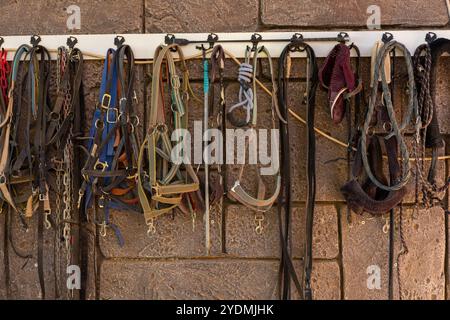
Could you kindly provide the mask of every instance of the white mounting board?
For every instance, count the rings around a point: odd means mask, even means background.
[[[404,44],[412,54],[419,45],[425,42],[425,35],[429,32],[435,32],[438,37],[450,38],[450,30],[400,30],[394,31],[377,30],[373,31],[347,31],[350,38],[350,43],[355,43],[359,48],[363,57],[369,57],[374,43],[382,38],[384,32],[393,33],[394,39]],[[114,48],[114,39],[117,34],[96,34],[92,35],[74,35],[78,40],[77,47],[85,53],[85,59],[101,59],[105,54],[108,48]],[[125,40],[132,48],[135,54],[135,58],[142,60],[152,59],[156,48],[164,42],[165,34],[122,34]],[[30,44],[30,36],[5,36],[3,47],[9,50],[8,59],[12,59],[16,48],[23,44]],[[65,46],[68,35],[42,35],[41,44],[53,52],[60,46]],[[317,57],[326,57],[336,42],[313,41],[308,43],[315,49]],[[245,51],[246,43],[221,43],[223,47],[237,57],[242,58]],[[285,46],[289,42],[276,42],[264,41],[260,43],[267,47],[273,57],[278,57]],[[234,40],[248,40],[251,45],[250,39],[253,33],[217,33],[219,40],[229,39]],[[300,32],[304,38],[336,38],[340,31],[312,32]],[[277,39],[290,39],[295,32],[261,32],[262,40]],[[206,40],[209,33],[175,33],[175,37],[191,40]],[[183,47],[183,52],[186,57],[200,53],[194,43]]]

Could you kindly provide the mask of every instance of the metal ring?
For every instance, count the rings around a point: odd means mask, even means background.
[[[131,119],[135,119],[134,124],[132,121],[131,123],[132,125],[137,127],[138,126],[140,125],[140,119],[137,115],[133,115],[129,118]]]
[[[52,111],[51,113],[50,111],[49,118],[50,116],[50,121],[59,121],[60,119],[60,114]]]
[[[389,121],[387,121],[383,123],[383,130],[387,133],[393,132],[392,131],[392,123]],[[388,126],[389,130],[387,128]]]
[[[98,129],[102,129],[104,128],[104,124],[103,121],[102,121],[99,119],[97,119],[95,123],[95,128]],[[99,126],[99,123],[101,123],[101,126]]]

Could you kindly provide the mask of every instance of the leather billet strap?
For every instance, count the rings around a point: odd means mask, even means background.
[[[378,86],[373,86],[364,124],[362,129],[361,140],[362,159],[365,170],[370,179],[377,187],[387,191],[401,190],[409,181],[411,174],[410,169],[409,152],[403,134],[404,130],[411,124],[412,120],[416,121],[418,114],[417,100],[412,59],[408,49],[402,44],[395,41],[391,41],[383,46],[378,53],[375,61],[373,78],[377,80],[381,74],[382,99],[384,108],[388,117],[383,124],[384,129],[390,128],[386,139],[396,136],[400,149],[402,160],[402,175],[395,180],[392,185],[388,185],[379,181],[373,173],[369,165],[366,151],[367,141],[367,136],[373,130],[372,121],[375,111],[375,106],[378,101]],[[386,59],[392,50],[398,50],[403,53],[408,75],[408,103],[406,107],[406,113],[400,124],[397,120],[393,104],[391,92],[384,68]]]
[[[226,126],[226,110],[225,87],[224,77],[226,56],[223,47],[220,45],[215,45],[212,50],[210,61],[211,68],[210,73],[209,99],[208,122],[208,128],[212,126],[220,129],[222,134],[222,149],[226,150],[226,142],[224,137]],[[208,170],[209,177],[207,178],[214,183],[208,183],[209,191],[209,202],[211,208],[222,202],[224,191],[224,186],[223,177],[221,173],[224,172],[224,164],[217,164],[217,172],[212,172]],[[219,100],[218,105],[215,109],[215,87],[219,86]],[[200,181],[205,181],[205,179],[200,179]],[[208,178],[213,177],[213,180]]]
[[[239,126],[251,118],[249,129],[252,130],[257,126],[257,111],[256,79],[257,61],[259,53],[263,53],[267,57],[272,83],[272,106],[271,111],[272,119],[272,128],[276,128],[275,118],[280,115],[277,98],[277,85],[275,81],[272,58],[266,47],[262,46],[254,49],[247,47],[245,64],[250,66],[250,61],[249,57],[253,52],[252,65],[252,74],[247,74],[244,76],[252,82],[243,82],[241,70],[239,75],[241,86],[238,100],[242,100],[242,95],[246,92],[246,97],[251,100],[247,101],[247,120],[243,121],[238,121],[232,116],[233,110],[242,105],[242,102],[232,107],[228,111],[228,120],[233,124]],[[265,212],[271,209],[278,197],[281,187],[281,179],[280,172],[278,171],[275,191],[270,197],[264,198],[266,188],[258,170],[257,169],[258,183],[258,195],[256,198],[249,195],[240,184],[241,179],[242,181],[245,164],[240,167],[240,173],[238,179],[233,186],[228,192],[229,197],[256,211]],[[252,89],[248,90],[251,84]],[[249,90],[253,93],[248,94]]]
[[[291,173],[289,124],[280,120],[281,154],[281,167],[282,187],[278,201],[278,212],[282,253],[280,264],[280,298],[285,299],[291,299],[291,283],[293,282],[300,296],[304,299],[312,299],[311,279],[312,265],[312,240],[316,189],[315,172],[315,162],[316,158],[314,122],[315,118],[315,100],[318,83],[318,70],[316,58],[314,51],[306,42],[292,42],[286,46],[280,56],[279,63],[278,85],[279,89],[278,98],[281,116],[286,119],[288,115],[288,88],[290,75],[291,61],[290,53],[295,52],[306,52],[307,58],[306,83],[307,81],[306,92],[307,137],[307,168],[306,173],[307,177],[306,222],[305,227],[306,231],[303,282],[300,282],[292,263],[290,241],[292,210],[291,187]]]
[[[192,201],[192,197],[186,195],[196,193],[199,189],[199,180],[190,163],[173,163],[170,158],[173,147],[170,137],[173,132],[178,129],[187,129],[189,89],[189,73],[180,47],[176,45],[160,46],[156,51],[153,71],[150,112],[148,122],[148,131],[139,151],[138,162],[138,179],[137,186],[139,198],[144,214],[145,220],[149,227],[149,233],[153,232],[153,225],[154,219],[179,207],[183,201]],[[167,121],[164,106],[164,91],[162,77],[164,64],[165,65],[170,95],[172,119],[172,125]],[[174,61],[174,53],[178,54],[181,70],[183,74],[180,80]],[[180,170],[185,167],[185,173]]]

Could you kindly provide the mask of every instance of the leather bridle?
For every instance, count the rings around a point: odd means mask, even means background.
[[[359,133],[358,146],[352,172],[353,178],[340,189],[352,211],[360,214],[366,212],[376,215],[382,215],[388,212],[400,203],[407,192],[406,186],[410,177],[410,171],[409,154],[404,137],[404,133],[413,118],[416,119],[417,109],[416,93],[411,56],[405,46],[395,41],[391,41],[385,44],[377,53],[375,61],[373,79],[381,79],[380,87],[377,80],[373,81],[372,91],[364,122]],[[408,75],[409,102],[406,113],[400,125],[397,121],[391,96],[391,90],[389,86],[390,76],[386,74],[386,62],[392,50],[399,50],[404,54]],[[385,144],[387,153],[390,176],[388,181],[384,175],[381,144]],[[367,179],[360,181],[363,173],[367,175]],[[402,168],[398,161],[400,155],[402,160]],[[397,154],[399,145],[401,154]]]

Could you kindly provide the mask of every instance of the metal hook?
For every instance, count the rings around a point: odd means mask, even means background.
[[[124,43],[125,42],[125,38],[122,36],[116,36],[114,40],[114,43],[117,48],[121,47]]]
[[[302,34],[300,33],[294,33],[290,41],[293,45],[290,50],[290,52],[300,51],[301,50],[301,46],[304,42],[304,38]]]
[[[260,41],[262,41],[262,36],[258,33],[254,33],[251,37],[251,41],[253,45],[252,47],[252,51],[256,51],[257,49],[257,47]]]
[[[175,35],[173,34],[166,34],[165,39],[165,44],[168,45],[175,43]]]
[[[302,34],[300,33],[294,33],[292,37],[291,38],[291,42],[297,43],[298,42],[303,42],[304,38]]]
[[[337,37],[338,41],[338,42],[343,43],[347,42],[349,39],[349,34],[346,32],[340,32]]]
[[[382,42],[385,44],[393,40],[394,38],[393,34],[389,32],[385,32],[382,37]]]
[[[30,42],[34,48],[35,47],[38,46],[41,41],[42,40],[40,36],[36,35],[33,35],[30,40]]]
[[[433,32],[429,32],[426,34],[425,41],[429,44],[430,44],[436,40],[437,38],[437,34]]]
[[[213,48],[215,44],[219,39],[218,35],[214,33],[210,33],[207,38],[207,42],[209,43],[209,49],[212,49]]]
[[[73,49],[78,42],[77,38],[72,36],[71,36],[67,38],[67,43],[66,41],[67,46],[71,49]]]

